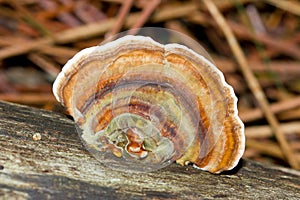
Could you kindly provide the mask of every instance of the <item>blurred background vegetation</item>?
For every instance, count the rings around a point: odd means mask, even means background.
[[[150,27],[163,27],[181,32],[197,40],[209,53],[218,67],[224,74],[228,83],[232,85],[239,99],[238,106],[240,116],[246,126],[247,147],[244,157],[264,162],[270,162],[299,169],[300,161],[300,36],[300,2],[296,0],[211,0],[218,8],[241,46],[246,57],[250,69],[254,74],[268,101],[267,108],[279,123],[278,132],[282,135],[281,142],[274,133],[274,126],[265,116],[257,99],[250,88],[249,84],[232,52],[232,48],[225,39],[222,29],[215,21],[205,4],[200,0],[69,0],[0,0],[0,100],[8,101],[60,112],[65,112],[54,98],[52,91],[52,83],[64,64],[81,49],[99,44],[109,36],[131,28]],[[284,149],[282,143],[288,144]],[[295,161],[293,165],[291,159]]]

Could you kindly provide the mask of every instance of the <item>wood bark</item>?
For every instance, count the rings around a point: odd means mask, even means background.
[[[286,168],[258,163],[247,159],[242,160],[234,170],[217,175],[195,169],[191,166],[182,167],[174,163],[167,167],[151,173],[130,173],[115,171],[102,165],[90,155],[81,142],[76,131],[73,121],[65,115],[20,105],[0,101],[0,199],[8,199],[12,198],[23,199],[179,199],[300,199],[300,172]],[[32,138],[38,134],[42,135],[40,141]]]

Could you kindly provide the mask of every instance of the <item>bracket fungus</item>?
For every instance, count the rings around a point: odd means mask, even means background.
[[[90,152],[101,162],[117,170],[142,171],[152,171],[165,166],[175,161],[182,165],[192,164],[197,168],[216,173],[231,169],[236,166],[244,151],[245,145],[244,126],[238,116],[237,99],[231,86],[226,83],[223,75],[211,61],[185,46],[175,43],[163,45],[148,37],[128,35],[102,45],[88,48],[81,51],[68,61],[57,78],[53,86],[53,91],[56,98],[65,107],[75,120],[82,140]]]

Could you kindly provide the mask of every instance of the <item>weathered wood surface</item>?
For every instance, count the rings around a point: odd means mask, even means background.
[[[243,160],[235,170],[219,175],[215,175],[194,169],[190,166],[184,167],[173,164],[161,170],[152,173],[132,174],[113,171],[99,164],[84,148],[77,134],[73,122],[64,115],[0,101],[0,199],[79,199],[83,198],[94,199],[173,199],[181,198],[188,199],[300,199],[300,175],[299,171],[273,166],[267,166],[248,160]],[[41,134],[41,140],[34,141],[32,136],[37,133]]]

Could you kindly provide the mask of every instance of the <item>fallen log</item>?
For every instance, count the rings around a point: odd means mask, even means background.
[[[300,199],[300,172],[292,169],[258,163],[247,159],[242,160],[234,170],[217,175],[195,169],[190,166],[182,167],[174,163],[163,169],[149,173],[129,173],[114,171],[102,165],[88,153],[82,144],[76,131],[73,121],[64,115],[21,105],[0,101],[0,199],[7,199],[11,198],[20,199],[149,199],[228,199]]]

